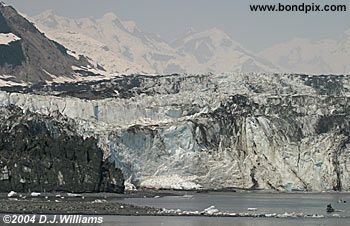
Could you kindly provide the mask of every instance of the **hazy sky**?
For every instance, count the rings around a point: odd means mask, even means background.
[[[216,27],[225,31],[235,40],[239,42],[248,49],[257,51],[276,43],[285,41],[296,37],[307,38],[314,40],[325,38],[333,38],[338,36],[346,30],[350,29],[350,2],[345,0],[295,0],[293,1],[281,0],[168,0],[52,0],[2,0],[5,2],[12,5],[18,10],[30,16],[35,15],[47,9],[53,9],[58,15],[73,17],[100,17],[107,12],[113,12],[123,20],[135,20],[141,29],[158,34],[169,42],[184,33],[186,29],[192,27],[197,30],[201,30]],[[254,13],[249,11],[249,4],[254,3],[265,4],[274,2],[289,3],[300,3],[347,4],[348,12],[334,12],[310,13],[306,15],[302,13]]]

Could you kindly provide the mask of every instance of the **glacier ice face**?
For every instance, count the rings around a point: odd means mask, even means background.
[[[349,76],[270,75],[266,74],[220,74],[214,75],[184,76],[180,75],[151,77],[145,76],[135,82],[135,78],[129,77],[121,78],[124,84],[130,84],[126,90],[116,85],[118,80],[111,80],[104,89],[101,82],[99,93],[106,94],[106,90],[117,90],[118,95],[101,98],[76,98],[76,94],[52,89],[49,96],[36,91],[29,93],[0,92],[0,105],[17,105],[23,109],[44,114],[52,114],[58,112],[76,121],[78,132],[85,136],[96,136],[105,156],[123,171],[124,176],[131,183],[141,187],[177,189],[220,188],[236,187],[240,188],[288,190],[349,190],[349,118]]]
[[[234,114],[228,115],[226,109],[223,114],[216,112],[212,115],[183,122],[177,125],[165,125],[152,128],[135,126],[127,129],[120,134],[110,137],[110,148],[119,168],[125,169],[124,173],[128,176],[132,175],[136,178],[142,178],[140,185],[146,184],[149,178],[161,180],[164,186],[169,187],[167,180],[182,175],[185,180],[207,188],[220,188],[229,187],[275,189],[282,190],[291,185],[293,189],[308,190],[327,190],[341,187],[345,190],[348,185],[341,183],[338,177],[338,152],[345,153],[341,146],[346,140],[346,135],[330,132],[318,134],[315,130],[320,122],[315,116],[306,116],[308,119],[293,118],[289,115],[269,116],[245,116]],[[349,171],[344,169],[340,175],[347,177]],[[349,156],[344,154],[342,160],[346,162]],[[306,128],[311,127],[310,131],[302,131],[301,128]],[[307,134],[313,132],[312,136]]]

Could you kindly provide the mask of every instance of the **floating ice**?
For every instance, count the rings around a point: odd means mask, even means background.
[[[17,193],[14,191],[10,191],[7,196],[9,197],[13,197],[17,196]]]
[[[32,192],[31,195],[33,197],[37,197],[41,195],[41,193],[36,192]]]
[[[247,208],[248,211],[257,211],[257,208]]]
[[[205,209],[201,212],[203,214],[212,215],[212,214],[220,212],[215,206],[211,206]]]
[[[67,196],[70,197],[82,197],[82,195],[81,194],[67,193]]]

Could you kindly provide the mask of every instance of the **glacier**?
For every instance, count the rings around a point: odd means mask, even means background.
[[[104,81],[71,84],[75,89],[70,89],[68,84],[38,85],[29,89],[21,87],[3,88],[0,94],[0,106],[16,105],[23,110],[45,115],[61,114],[70,119],[74,120],[77,131],[84,137],[95,137],[106,159],[122,170],[124,179],[140,188],[175,189],[222,189],[226,188],[316,191],[333,190],[349,191],[350,187],[349,92],[350,76],[237,73],[224,73],[222,74],[145,76],[141,75],[119,77]]]

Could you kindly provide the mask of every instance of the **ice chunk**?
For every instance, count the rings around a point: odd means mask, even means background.
[[[10,197],[16,197],[17,195],[18,194],[14,191],[10,191],[7,196]]]
[[[81,194],[67,193],[67,196],[70,197],[82,197],[82,195]]]
[[[257,211],[257,208],[247,208],[248,211]]]
[[[33,197],[38,197],[42,194],[37,192],[36,192],[32,192],[31,195]]]
[[[205,209],[200,213],[204,214],[211,215],[215,213],[218,213],[219,211],[215,206],[211,206]]]

